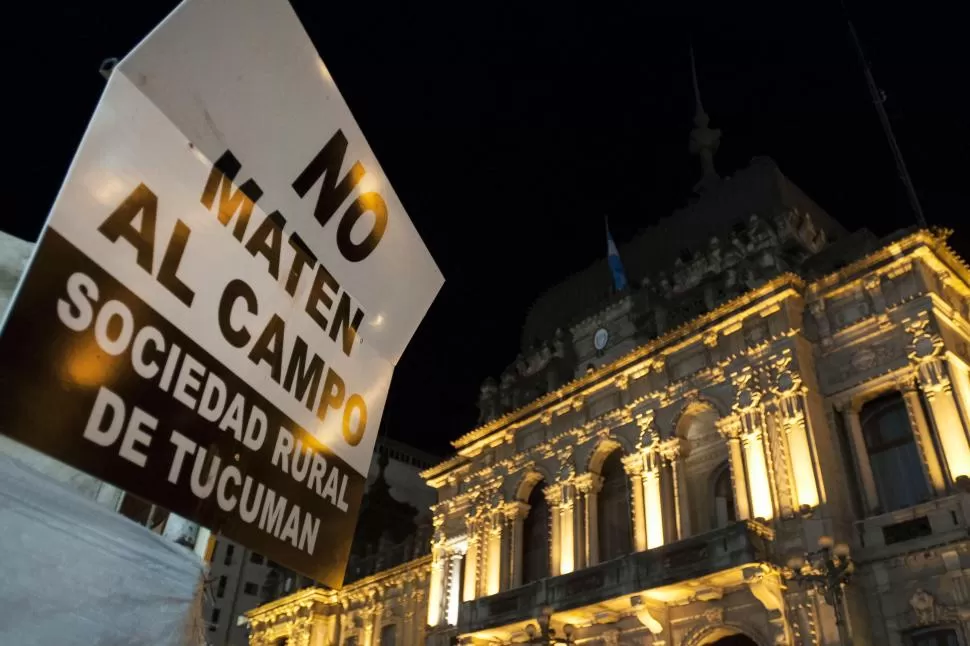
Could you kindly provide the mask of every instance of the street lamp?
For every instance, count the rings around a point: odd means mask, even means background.
[[[846,634],[846,620],[844,602],[844,589],[850,580],[855,570],[855,565],[851,558],[849,546],[845,543],[836,543],[831,536],[821,536],[818,541],[818,550],[802,554],[796,553],[789,557],[786,568],[782,568],[782,574],[785,578],[809,586],[817,592],[821,592],[825,600],[834,610],[841,643],[846,646],[851,645],[851,636]]]
[[[563,635],[560,637],[556,635],[556,630],[550,626],[550,621],[553,609],[547,606],[541,609],[540,615],[537,619],[538,626],[532,623],[528,624],[525,629],[529,640],[523,643],[532,644],[565,645],[574,644],[573,635],[576,628],[571,624],[565,624],[562,629]]]

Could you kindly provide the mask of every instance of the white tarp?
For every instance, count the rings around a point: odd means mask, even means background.
[[[0,455],[0,555],[3,581],[0,587],[0,644],[24,646],[177,646],[202,643],[198,637],[204,633],[198,592],[203,573],[202,563],[190,549],[179,546],[8,456]]]

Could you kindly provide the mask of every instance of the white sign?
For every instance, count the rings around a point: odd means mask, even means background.
[[[44,437],[21,427],[32,419],[29,407],[8,413],[2,431],[231,536],[233,527],[251,526],[309,557],[322,536],[311,509],[321,500],[353,520],[368,468],[393,368],[444,281],[292,9],[285,0],[187,0],[116,67],[55,204],[36,255],[3,331],[2,346],[12,353],[3,368],[3,388],[16,379],[28,379],[18,390],[22,399],[80,397],[79,418],[50,420]],[[56,337],[44,358],[55,366],[56,379],[32,383],[16,360],[40,333]],[[101,453],[112,455],[124,469],[139,468],[165,477],[170,495],[132,485],[139,471],[117,476]],[[205,482],[206,450],[222,459]],[[270,553],[270,543],[261,538],[253,547]],[[308,571],[301,558],[290,558],[291,566]],[[345,561],[350,535],[339,540]],[[284,493],[292,483],[304,494]],[[289,478],[272,489],[270,479]]]

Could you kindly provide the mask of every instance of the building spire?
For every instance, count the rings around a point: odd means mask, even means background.
[[[696,106],[694,121],[694,127],[690,134],[690,152],[699,156],[702,174],[701,179],[694,185],[694,192],[700,193],[709,188],[718,181],[719,177],[714,166],[714,155],[718,149],[721,133],[719,129],[713,129],[709,127],[710,119],[703,106],[700,93],[693,46],[691,41],[690,48],[691,69]]]

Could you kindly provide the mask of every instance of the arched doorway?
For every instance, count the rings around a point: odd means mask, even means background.
[[[603,481],[597,500],[598,525],[599,559],[602,562],[632,553],[632,538],[629,480],[623,467],[621,450],[617,449],[612,451],[604,461],[600,471]]]
[[[744,635],[739,634],[727,636],[708,643],[712,646],[757,646],[756,642]]]
[[[745,634],[736,626],[722,625],[703,627],[698,629],[687,636],[684,641],[684,646],[760,646],[759,642]]]
[[[716,468],[712,475],[713,505],[711,509],[711,527],[717,529],[737,521],[733,487],[730,470],[726,460],[721,466]]]
[[[687,405],[675,425],[676,436],[686,441],[686,447],[682,448],[682,455],[679,467],[683,479],[681,492],[680,523],[683,538],[709,531],[718,527],[721,520],[726,522],[727,514],[726,505],[722,505],[720,516],[714,494],[714,488],[717,484],[717,470],[728,462],[728,445],[717,431],[716,424],[719,414],[715,407],[707,401],[697,400]],[[722,503],[726,503],[726,491],[721,491]],[[730,474],[725,482],[730,486]],[[733,491],[730,502],[733,507]]]
[[[529,511],[523,523],[522,570],[522,584],[529,583],[549,576],[549,540],[548,536],[549,510],[543,489],[544,482],[540,481],[533,486],[527,501]]]

